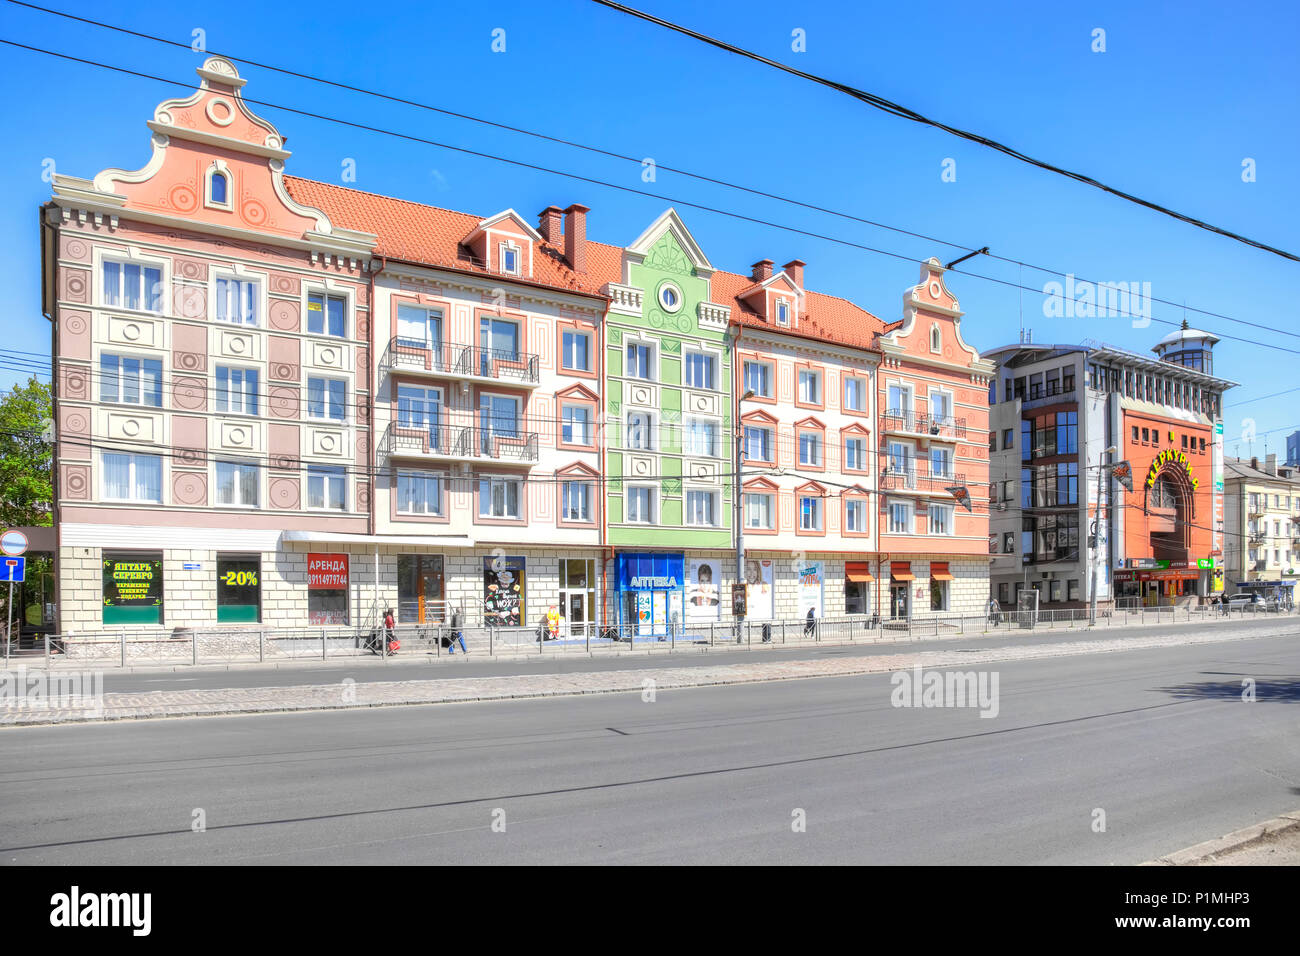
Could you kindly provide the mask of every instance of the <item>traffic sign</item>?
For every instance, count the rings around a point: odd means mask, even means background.
[[[25,558],[17,556],[5,556],[0,559],[0,582],[21,583],[25,581]]]
[[[23,532],[16,530],[8,530],[0,538],[0,549],[5,555],[16,556],[24,554],[28,547],[28,539]]]

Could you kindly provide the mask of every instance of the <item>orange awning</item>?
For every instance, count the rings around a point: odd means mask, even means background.
[[[948,562],[930,562],[930,576],[933,580],[950,581],[954,579],[953,575],[950,573]]]
[[[846,570],[845,572],[846,580],[857,583],[868,583],[874,581],[874,577],[869,570],[869,566],[867,562],[846,562]]]
[[[915,579],[911,571],[911,566],[910,562],[905,561],[903,562],[891,562],[891,578],[896,581],[910,582]]]

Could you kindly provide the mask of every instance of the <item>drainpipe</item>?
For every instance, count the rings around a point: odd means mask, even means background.
[[[373,538],[377,533],[378,466],[376,435],[377,400],[379,385],[376,355],[378,340],[378,318],[376,308],[376,275],[384,270],[386,263],[383,257],[377,257],[380,265],[378,270],[371,269],[369,275],[369,292],[370,344],[367,374],[370,381],[369,448],[369,465],[371,489],[368,511],[368,534]],[[376,614],[380,613],[379,547],[376,541],[374,548],[374,581]],[[387,649],[385,641],[384,650],[386,655]],[[382,625],[382,616],[378,621]]]

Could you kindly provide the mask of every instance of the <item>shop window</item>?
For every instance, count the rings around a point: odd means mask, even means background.
[[[103,609],[102,618],[103,624],[162,624],[164,620],[164,578],[161,552],[120,552],[104,551],[102,559]]]
[[[261,592],[260,559],[256,557],[227,557],[219,556],[216,563],[217,583],[217,623],[260,623],[260,596]]]
[[[485,625],[491,627],[518,627],[526,624],[525,582],[526,578],[526,558],[496,556],[483,558],[484,575],[483,614]]]
[[[932,578],[930,584],[930,611],[946,611],[948,608],[948,591],[949,582]]]
[[[309,553],[308,558],[308,622],[312,625],[349,625],[349,556],[344,553]]]

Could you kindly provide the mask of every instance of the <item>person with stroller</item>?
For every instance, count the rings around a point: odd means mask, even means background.
[[[468,655],[463,635],[463,627],[464,615],[459,606],[453,610],[450,621],[450,633],[448,647],[448,655],[454,655],[455,647],[458,642],[463,654]]]

